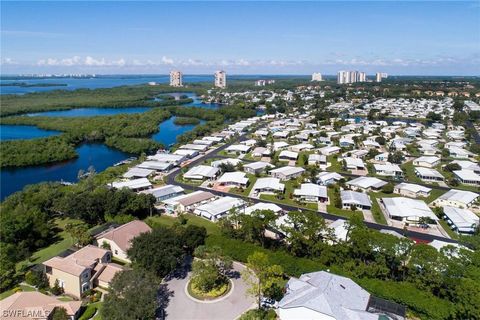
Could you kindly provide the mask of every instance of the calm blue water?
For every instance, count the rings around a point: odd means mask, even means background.
[[[117,150],[112,149],[100,143],[81,144],[76,150],[79,155],[79,157],[70,161],[58,163],[51,165],[39,166],[11,169],[2,169],[0,173],[0,180],[1,188],[0,197],[2,200],[7,196],[22,189],[25,185],[37,183],[45,181],[63,181],[73,182],[77,181],[77,177],[79,170],[86,170],[92,165],[98,173],[102,171],[116,163],[129,157],[130,155]]]
[[[202,103],[202,99],[192,92],[174,92],[172,93],[167,93],[170,95],[178,99],[183,95],[187,96],[193,100],[192,102],[188,104],[184,104],[183,106],[191,106],[204,108],[211,109],[215,109],[219,107],[221,105],[214,103]]]
[[[179,126],[174,124],[175,117],[173,117],[163,122],[159,126],[160,131],[152,136],[152,139],[163,144],[166,148],[170,145],[175,143],[177,136],[189,131],[193,129],[197,125],[183,125]],[[201,124],[205,123],[205,121],[201,121]]]
[[[148,107],[130,107],[128,108],[83,108],[66,110],[50,111],[34,113],[27,114],[27,116],[36,116],[59,117],[83,117],[100,116],[122,114],[128,114],[141,113],[152,109]]]
[[[165,83],[169,82],[169,75],[154,75],[150,76],[146,75],[139,75],[137,76],[101,76],[93,78],[20,78],[13,80],[0,79],[0,83],[24,82],[30,84],[67,84],[67,86],[37,87],[4,86],[0,87],[0,94],[22,94],[36,92],[42,92],[56,90],[73,90],[81,88],[87,88],[91,89],[102,88],[109,88],[118,86],[129,85],[145,84],[149,82]],[[185,83],[206,82],[213,82],[213,75],[185,75],[183,79]]]
[[[0,141],[12,140],[27,139],[47,137],[59,134],[61,132],[40,129],[34,126],[22,125],[0,125]]]

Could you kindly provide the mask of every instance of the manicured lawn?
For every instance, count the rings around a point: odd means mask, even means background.
[[[316,203],[314,204],[294,201],[293,195],[294,189],[298,188],[301,184],[296,180],[290,180],[288,181],[284,181],[285,188],[284,199],[278,199],[276,195],[264,194],[260,195],[260,199],[262,199],[283,204],[299,207],[299,209],[303,208],[312,210],[317,211],[318,207]]]
[[[427,198],[418,198],[423,200],[428,204],[432,202],[442,195],[447,192],[446,190],[434,189],[432,189],[432,190]]]
[[[388,194],[381,192],[370,192],[369,195],[372,203],[372,207],[371,211],[376,222],[380,224],[386,225],[387,223],[386,219],[384,215],[381,210],[380,206],[378,203],[377,199],[380,199],[386,197],[396,197],[400,195],[394,194]]]
[[[0,300],[2,300],[12,295],[20,289],[20,291],[27,292],[35,291],[35,288],[33,288],[29,286],[24,285],[20,285],[17,287],[4,292],[0,293]]]
[[[331,165],[327,168],[327,171],[332,172],[339,172],[337,173],[344,172],[348,172],[344,170],[343,171],[343,166],[341,162],[337,160],[339,159],[338,158],[334,156],[328,156],[327,159],[327,163],[328,161]]]
[[[198,186],[202,184],[203,182],[202,180],[198,181],[189,179],[183,179],[183,174],[177,174],[174,179],[176,182],[188,184],[194,186]]]
[[[70,248],[73,244],[73,240],[69,234],[65,230],[64,232],[65,226],[69,223],[80,223],[82,221],[68,218],[63,219],[56,219],[55,222],[56,226],[61,230],[58,235],[59,240],[56,242],[45,248],[41,249],[36,252],[27,260],[22,261],[17,264],[17,269],[19,269],[23,266],[30,263],[34,263],[36,264],[41,263],[53,257]]]
[[[190,214],[185,214],[185,216],[188,220],[186,225],[193,225],[202,226],[206,228],[208,234],[220,234],[220,230],[218,226],[214,223],[203,218]],[[163,225],[169,227],[173,225],[178,220],[177,218],[164,215],[156,216],[147,218],[146,221],[151,226],[156,224]]]
[[[241,195],[248,196],[252,189],[257,179],[258,178],[254,175],[250,174],[246,174],[246,175],[249,179],[249,184],[247,188],[243,189],[237,188],[233,188],[229,190],[230,192]]]
[[[401,167],[404,171],[405,173],[405,177],[407,181],[416,183],[420,183],[423,181],[415,175],[415,173],[413,164],[412,160],[401,165]]]
[[[330,204],[328,205],[327,206],[327,212],[336,215],[342,216],[348,218],[353,214],[356,213],[360,213],[361,215],[361,212],[357,210],[354,211],[350,210],[345,210],[334,206],[336,197],[333,189],[331,188],[327,188],[327,196],[328,194]]]

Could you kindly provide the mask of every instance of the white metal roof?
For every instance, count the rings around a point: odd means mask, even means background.
[[[143,177],[143,178],[147,177],[153,173],[154,173],[154,170],[145,169],[137,167],[132,167],[134,168],[130,168],[126,173],[124,173],[123,177],[127,178],[138,177]]]
[[[210,178],[214,177],[219,170],[220,169],[209,166],[201,165],[200,165],[192,168],[184,174],[184,177],[188,179],[189,178],[194,178],[201,177]]]
[[[249,180],[244,172],[225,172],[217,181],[217,182],[222,183],[230,183],[247,184]]]
[[[375,188],[380,188],[385,185],[387,184],[387,182],[377,178],[373,177],[359,177],[347,182],[346,184],[349,185],[355,186],[363,189],[367,189],[372,187]]]
[[[280,191],[283,191],[285,187],[284,184],[280,183],[280,180],[276,178],[266,177],[268,178],[258,178],[253,187],[253,190],[262,189],[272,189]]]
[[[451,201],[455,201],[463,203],[467,205],[474,201],[479,195],[476,193],[470,191],[466,191],[453,189],[447,192],[439,197],[438,199],[442,200]]]
[[[299,196],[307,196],[318,197],[327,198],[327,189],[326,187],[311,183],[303,183],[305,184],[301,184],[300,189],[295,189],[294,191],[294,195]]]
[[[433,220],[438,220],[438,218],[427,205],[424,201],[420,200],[412,199],[404,197],[395,197],[393,198],[382,198],[385,208],[389,216],[404,217],[413,217],[418,218],[423,217],[430,218]]]
[[[341,193],[341,197],[342,203],[352,204],[364,206],[371,206],[371,203],[369,198],[367,194],[359,192],[352,191],[346,190],[342,190]]]
[[[305,169],[298,167],[287,166],[275,169],[274,169],[270,171],[272,174],[282,174],[286,176],[298,173],[305,171]]]
[[[422,192],[429,193],[432,189],[430,188],[415,184],[407,183],[401,183],[394,187],[402,190],[406,190],[415,193]]]
[[[450,206],[444,206],[443,209],[444,214],[451,220],[453,224],[459,228],[471,228],[474,226],[479,224],[480,218],[476,214],[471,211],[467,209],[463,209]]]
[[[240,199],[227,196],[218,199],[206,204],[200,206],[196,208],[194,212],[208,218],[215,217],[219,215],[229,211],[230,209],[238,207],[243,205],[244,201]]]
[[[148,179],[146,178],[138,178],[140,179],[135,179],[126,181],[112,182],[111,185],[112,187],[117,189],[128,188],[133,190],[138,189],[144,188],[152,186]]]
[[[266,203],[260,202],[258,203],[257,203],[244,209],[244,213],[249,215],[250,214],[254,211],[259,210],[269,210],[274,212],[275,213],[282,211],[282,207],[281,209],[278,205],[271,203]]]
[[[444,178],[442,174],[437,171],[436,169],[421,167],[415,167],[415,172],[422,176],[433,177]]]

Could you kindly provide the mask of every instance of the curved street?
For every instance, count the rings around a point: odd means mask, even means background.
[[[255,299],[246,295],[247,287],[239,273],[246,267],[234,261],[233,268],[234,274],[231,279],[234,284],[232,292],[223,299],[219,299],[217,302],[207,303],[198,302],[191,299],[184,291],[190,277],[190,272],[180,272],[174,275],[164,282],[171,293],[168,304],[165,310],[165,319],[203,320],[232,320],[237,318],[246,311],[255,306]]]

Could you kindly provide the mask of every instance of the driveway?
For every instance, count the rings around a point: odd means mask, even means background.
[[[185,290],[190,274],[178,274],[165,282],[169,291],[172,293],[166,308],[166,319],[197,320],[203,319],[208,320],[232,320],[237,318],[247,310],[255,306],[255,300],[246,295],[247,288],[244,282],[240,277],[240,273],[244,268],[241,264],[234,262],[233,268],[237,276],[231,278],[234,284],[232,293],[224,299],[217,302],[209,303],[203,303],[194,301],[186,295]]]

